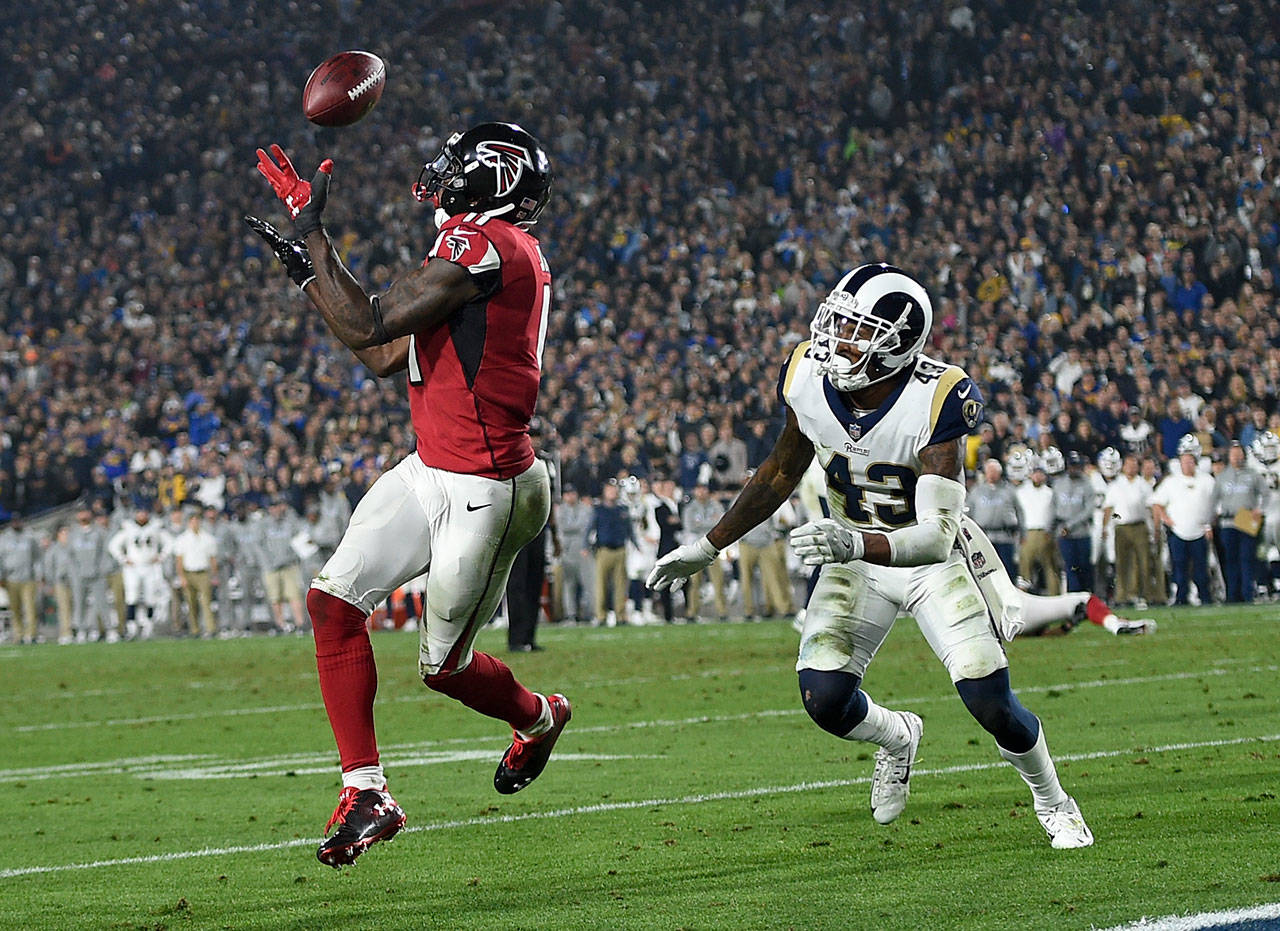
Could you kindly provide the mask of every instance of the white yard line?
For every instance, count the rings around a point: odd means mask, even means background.
[[[1200,913],[1184,916],[1167,916],[1156,918],[1143,917],[1135,922],[1114,926],[1105,931],[1197,931],[1201,929],[1226,928],[1245,922],[1270,922],[1280,920],[1280,902],[1252,907],[1213,912]]]
[[[867,784],[871,777],[797,783],[673,797],[602,803],[554,810],[443,821],[407,828],[402,833],[406,834],[487,826],[527,821],[545,820],[634,809],[681,805],[693,805],[774,795],[790,794]],[[318,839],[295,839],[280,842],[198,849],[145,856],[108,859],[77,863],[0,869],[0,879],[120,866],[159,863],[203,857],[277,851],[316,844]],[[1280,733],[1263,736],[1171,744],[1056,756],[1057,761],[1075,761],[1119,757],[1137,753],[1150,754],[1263,742],[1280,742]],[[914,771],[915,776],[933,776],[999,769],[1007,765],[1002,761],[937,768],[921,768]]]

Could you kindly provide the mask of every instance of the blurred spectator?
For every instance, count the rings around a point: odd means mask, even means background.
[[[1047,472],[1042,463],[1038,461],[1032,466],[1030,482],[1023,482],[1016,490],[1016,498],[1023,514],[1024,532],[1020,548],[1018,578],[1033,590],[1056,596],[1061,590],[1059,556],[1054,537],[1055,514],[1053,489],[1047,483]]]
[[[1174,605],[1190,604],[1190,587],[1193,582],[1197,590],[1198,603],[1209,604],[1211,600],[1208,572],[1208,537],[1212,536],[1214,515],[1213,507],[1214,479],[1199,470],[1194,438],[1192,442],[1181,444],[1178,454],[1178,472],[1169,475],[1157,487],[1151,499],[1157,525],[1168,530],[1167,538],[1173,584],[1175,588]]]
[[[1268,492],[1265,477],[1259,472],[1245,465],[1245,450],[1238,441],[1229,447],[1226,467],[1215,477],[1212,496],[1227,602],[1236,603],[1250,603],[1254,600],[1257,539],[1261,526],[1264,502]]]
[[[628,508],[620,502],[619,488],[616,482],[604,485],[600,501],[593,508],[592,523],[588,538],[593,548],[593,559],[595,567],[594,616],[593,623],[612,615],[615,623],[625,623],[628,597],[628,581],[626,565],[626,546],[632,535],[632,525]]]
[[[985,532],[995,548],[1011,579],[1017,579],[1019,574],[1016,556],[1017,542],[1023,534],[1023,521],[1022,512],[1013,486],[1003,478],[1003,469],[998,459],[990,458],[984,463],[982,471],[983,480],[975,484],[966,498],[966,507],[971,517]]]
[[[1109,485],[1103,502],[1104,522],[1114,527],[1116,568],[1116,603],[1124,605],[1133,605],[1140,610],[1148,606],[1144,594],[1144,585],[1151,572],[1151,553],[1147,520],[1150,506],[1151,490],[1140,478],[1138,459],[1134,454],[1124,455],[1120,475]]]
[[[14,640],[27,645],[36,642],[38,616],[40,549],[35,535],[28,531],[21,519],[13,519],[0,533],[0,580],[4,581],[9,601],[9,609],[14,629]]]
[[[709,485],[705,482],[698,482],[694,487],[692,500],[686,503],[683,513],[683,529],[685,541],[698,540],[716,524],[725,512],[725,504],[712,497]],[[724,561],[718,557],[704,571],[711,583],[717,619],[727,620],[728,610]],[[699,618],[702,602],[703,572],[689,577],[684,586],[686,618],[692,622]]]
[[[561,548],[554,574],[555,602],[559,607],[563,620],[569,623],[576,623],[598,616],[593,601],[595,590],[595,574],[592,556],[588,543],[593,517],[593,504],[580,496],[576,486],[565,484],[562,489],[562,498],[556,509]]]
[[[1056,477],[1053,486],[1054,526],[1063,567],[1066,573],[1066,587],[1068,591],[1092,591],[1094,586],[1090,542],[1090,528],[1096,508],[1094,488],[1084,474],[1084,456],[1075,449],[1066,452],[1066,473]]]
[[[190,634],[212,639],[218,631],[212,608],[213,581],[218,574],[218,541],[211,529],[205,526],[201,511],[195,511],[187,518],[186,529],[171,543],[175,558],[177,576],[187,603]]]

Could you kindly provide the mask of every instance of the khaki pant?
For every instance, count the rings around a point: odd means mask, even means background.
[[[1060,572],[1060,559],[1057,546],[1050,532],[1046,530],[1027,530],[1019,556],[1019,575],[1029,582],[1033,581],[1037,569],[1041,570],[1045,578],[1046,595],[1057,595],[1061,593]]]
[[[620,622],[626,619],[628,595],[628,581],[626,569],[626,547],[597,547],[595,551],[595,611],[598,617],[603,617],[610,606],[607,596],[608,589],[612,587],[613,595],[611,606]]]
[[[212,584],[209,571],[186,571],[184,588],[188,609],[188,623],[191,634],[198,634],[202,626],[204,634],[211,635],[217,631],[212,609]]]
[[[725,585],[725,571],[723,562],[718,556],[704,571],[708,574],[712,585],[717,617],[726,617],[728,612]],[[686,601],[686,617],[692,619],[698,616],[701,605],[701,592],[703,572],[699,572],[689,577],[684,586]]]
[[[52,589],[56,610],[58,637],[60,641],[70,639],[73,635],[73,609],[71,584],[64,582],[53,583]]]
[[[759,566],[765,603],[765,612],[770,616],[783,616],[793,613],[793,605],[786,574],[785,557],[779,548],[783,541],[775,541],[765,546],[759,547],[739,543],[739,566],[745,615],[752,616],[762,613],[756,610],[753,588],[754,569]]]
[[[125,599],[123,576],[122,571],[115,571],[107,577],[117,621],[117,632],[122,637],[127,633],[127,605]]]
[[[1121,603],[1131,602],[1139,598],[1145,598],[1144,591],[1151,573],[1151,551],[1145,522],[1141,521],[1135,523],[1115,525],[1116,559],[1116,600]]]
[[[299,565],[295,564],[272,570],[263,571],[263,580],[268,603],[272,605],[282,604],[286,602],[301,602],[303,595],[303,591]]]
[[[1169,586],[1164,561],[1164,543],[1163,534],[1157,533],[1155,540],[1148,543],[1148,548],[1150,563],[1150,571],[1145,579],[1146,600],[1153,604],[1167,604],[1169,600]]]
[[[9,598],[10,612],[13,621],[15,638],[27,642],[35,641],[37,629],[37,602],[38,598],[37,583],[33,581],[21,582],[9,581],[5,583]]]

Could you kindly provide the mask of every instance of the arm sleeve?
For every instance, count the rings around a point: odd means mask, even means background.
[[[966,492],[963,483],[937,475],[927,474],[920,477],[916,485],[917,524],[885,534],[889,545],[891,566],[914,566],[927,565],[945,561],[955,541]]]

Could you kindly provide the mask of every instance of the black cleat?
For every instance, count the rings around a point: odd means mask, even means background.
[[[338,805],[325,828],[326,833],[336,822],[339,826],[335,833],[322,842],[317,851],[319,861],[336,869],[351,864],[375,842],[390,840],[404,826],[406,819],[404,812],[385,788],[360,790],[353,787],[346,787],[341,792]]]
[[[495,789],[502,794],[512,794],[524,788],[540,775],[547,763],[555,743],[571,717],[571,706],[566,697],[557,693],[547,698],[551,711],[552,727],[542,735],[526,740],[516,736],[497,767],[494,778]]]

